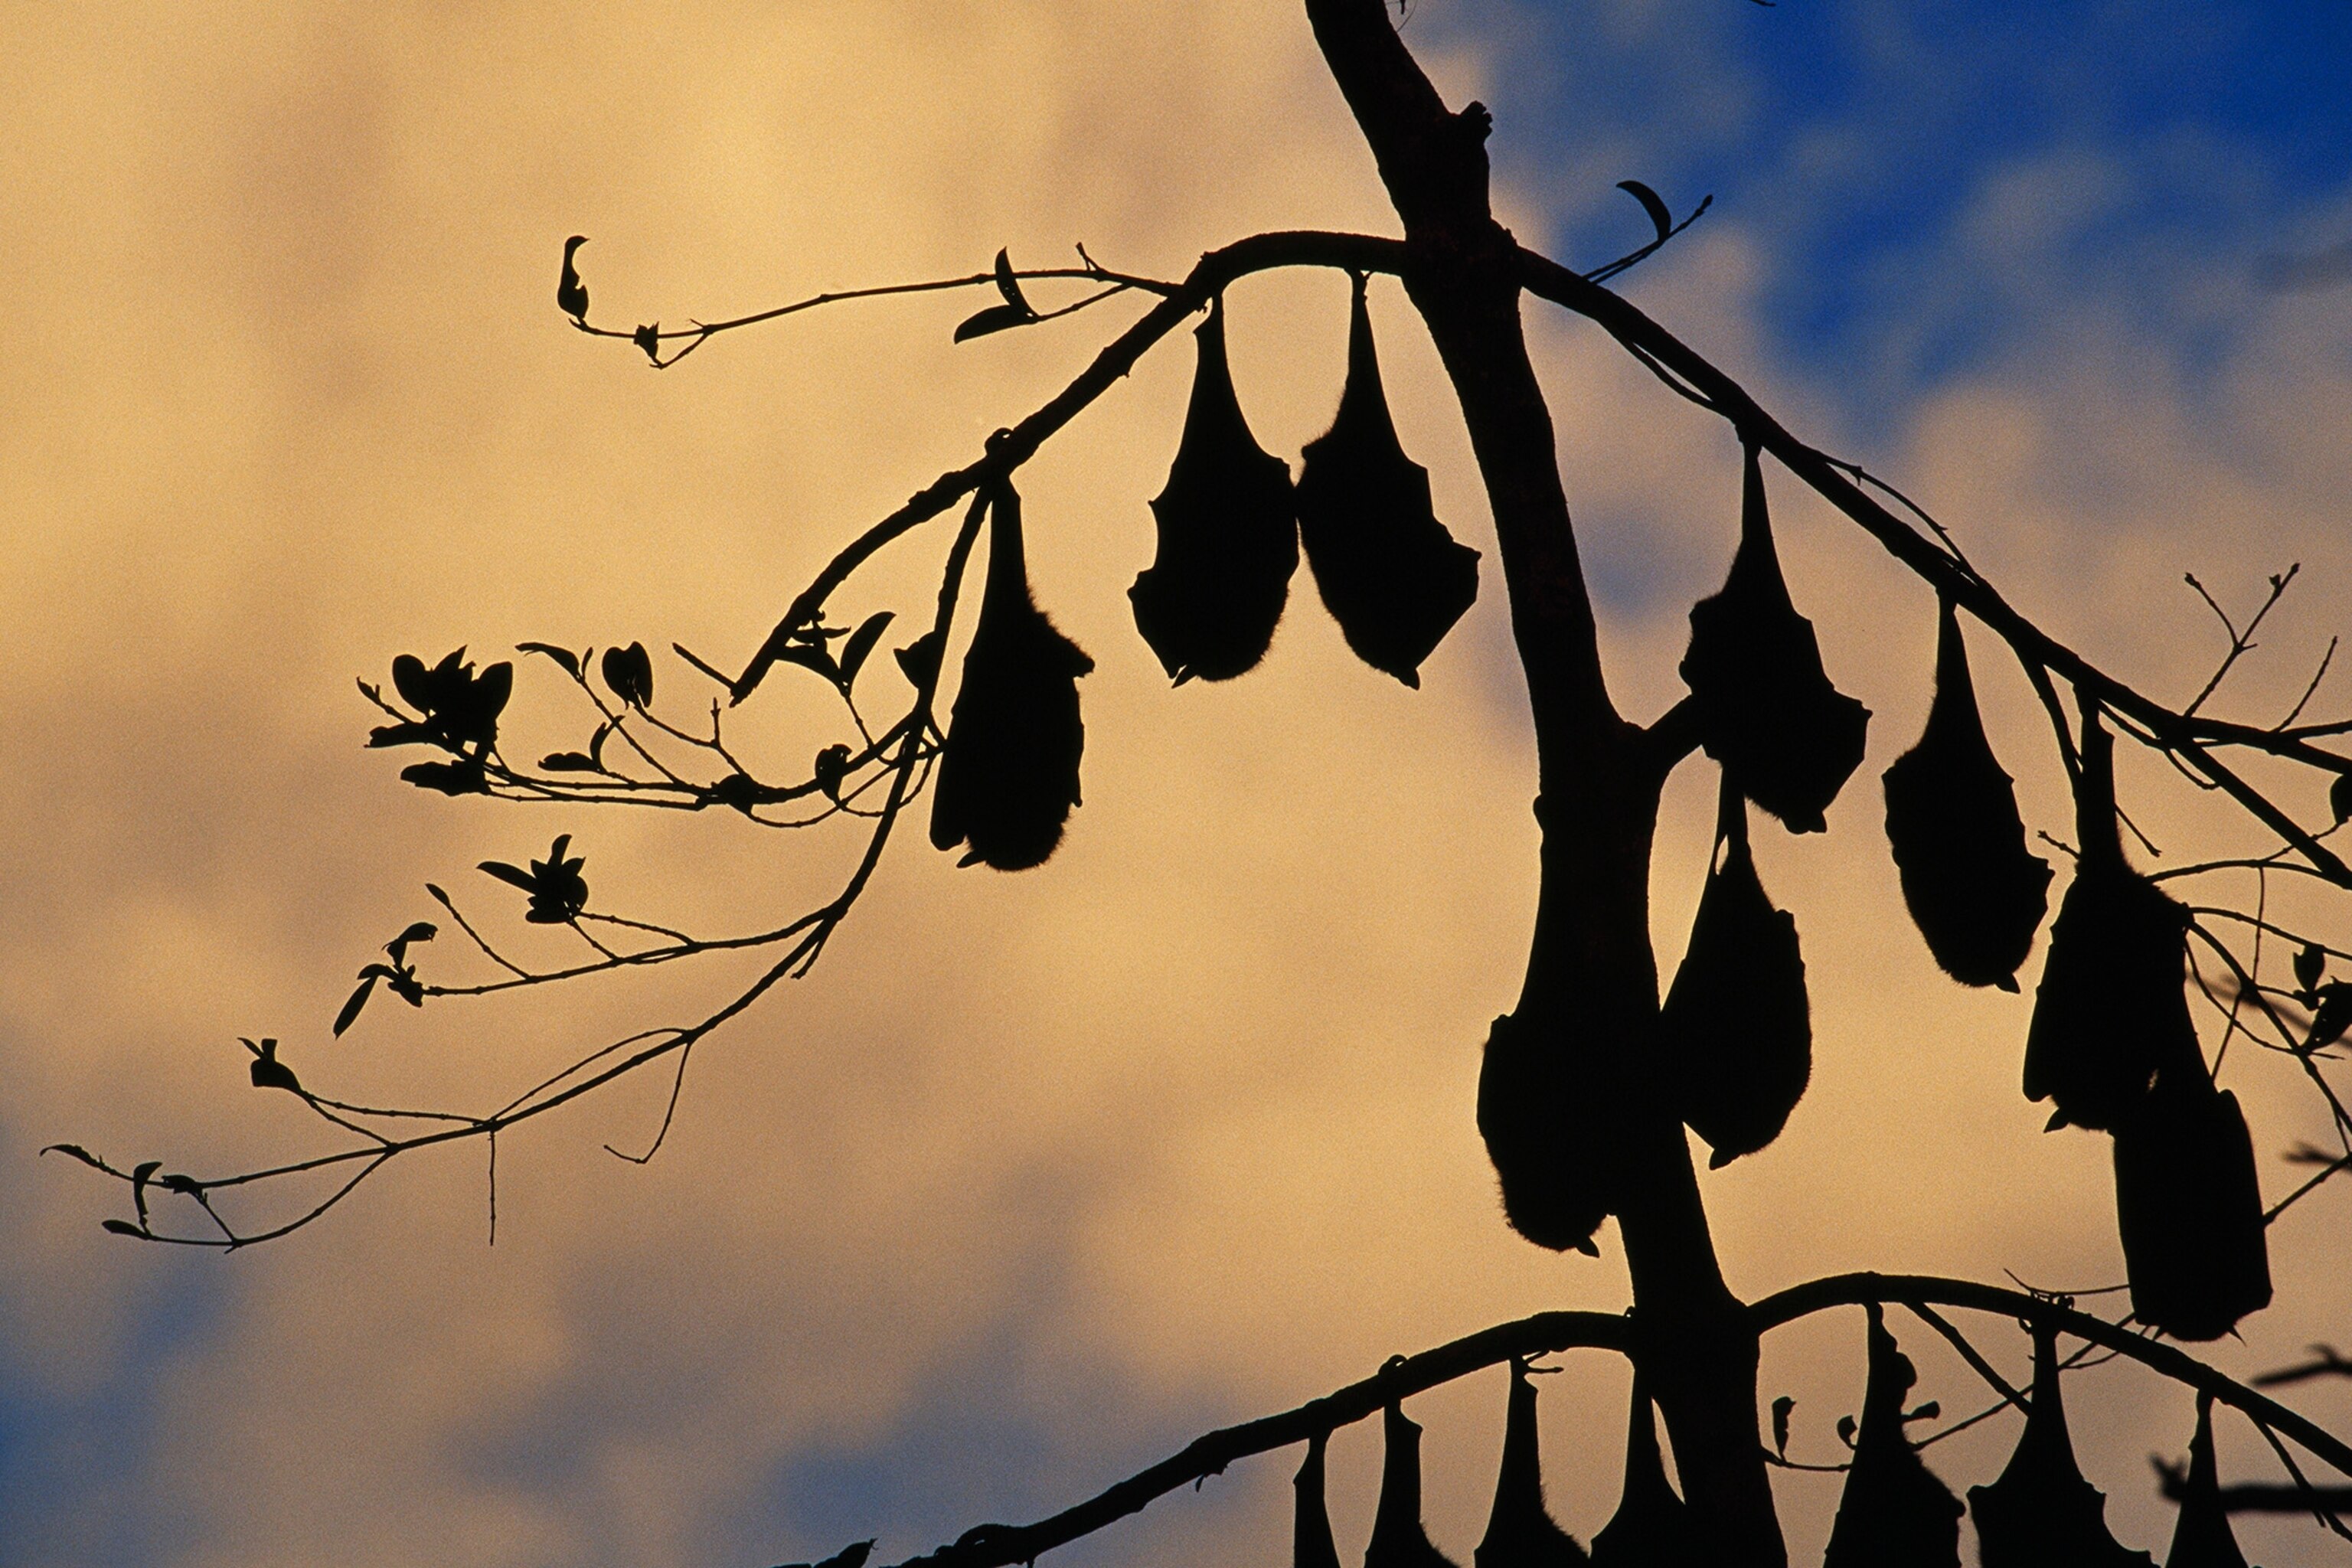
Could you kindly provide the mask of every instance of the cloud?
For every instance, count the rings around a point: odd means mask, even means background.
[[[1503,1231],[1469,1112],[1487,1021],[1510,1005],[1534,895],[1533,781],[1494,542],[1435,357],[1391,285],[1375,289],[1376,323],[1407,447],[1433,468],[1441,515],[1485,553],[1480,602],[1413,694],[1356,665],[1301,577],[1271,660],[1233,686],[1166,690],[1123,592],[1151,550],[1145,499],[1172,454],[1191,355],[1171,345],[1032,467],[1025,492],[1038,595],[1100,664],[1087,684],[1087,805],[1049,867],[1017,878],[954,871],[917,834],[816,971],[698,1052],[668,1146],[642,1171],[667,1085],[643,1082],[500,1142],[498,1239],[478,1150],[376,1177],[334,1220],[252,1254],[187,1263],[101,1244],[103,1193],[30,1155],[65,1137],[207,1169],[310,1148],[314,1130],[244,1083],[236,1034],[278,1033],[305,1073],[358,1093],[490,1104],[583,1042],[679,1016],[743,973],[671,974],[509,1006],[413,1015],[381,999],[345,1043],[328,1041],[349,974],[408,919],[428,878],[509,922],[507,895],[467,868],[572,832],[600,901],[695,930],[734,929],[824,896],[854,847],[732,823],[448,804],[358,747],[370,716],[350,689],[403,650],[675,640],[739,659],[835,543],[1040,400],[1083,363],[1099,319],[951,347],[966,301],[846,307],[713,344],[656,377],[623,345],[590,344],[551,310],[564,235],[593,237],[583,253],[600,320],[744,310],[817,288],[1049,258],[1078,238],[1111,264],[1171,272],[1249,228],[1388,226],[1368,158],[1291,7],[872,5],[605,14],[561,23],[525,7],[60,23],[5,68],[18,128],[0,182],[0,270],[17,282],[18,350],[0,367],[0,1371],[11,1403],[130,1457],[87,1471],[10,1423],[0,1484],[26,1561],[666,1563],[817,1554],[871,1529],[894,1554],[963,1525],[1055,1506],[1202,1426],[1360,1376],[1389,1353],[1559,1303],[1622,1304],[1622,1263],[1552,1259]],[[1820,1018],[1815,1088],[1780,1146],[1709,1180],[1717,1232],[1737,1289],[1758,1292],[1828,1267],[2102,1281],[2116,1274],[2101,1148],[2045,1136],[2014,1089],[2022,1002],[1954,994],[1895,912],[1870,777],[1916,735],[1926,701],[1927,595],[1864,542],[1778,483],[1784,553],[1833,670],[1874,708],[1872,752],[1823,840],[1766,839],[1774,895],[1800,916]],[[1945,515],[2019,599],[2100,660],[2179,696],[2212,656],[2179,572],[2243,599],[2262,573],[2301,558],[2315,605],[2283,624],[2240,700],[2260,714],[2306,673],[2343,578],[2346,339],[2337,296],[2270,300],[2216,361],[2188,374],[2175,344],[2097,305],[2052,355],[2022,349],[1938,380],[1864,454]],[[1709,422],[1622,362],[1588,326],[1540,319],[1533,330],[1598,580],[1612,678],[1644,717],[1675,697],[1685,609],[1731,547],[1736,452]],[[1773,331],[1774,270],[1787,262],[1769,225],[1719,216],[1644,273],[1639,297],[1836,447],[1853,417],[1846,394],[1788,361]],[[1320,431],[1338,392],[1345,287],[1335,278],[1252,279],[1231,300],[1239,393],[1262,441],[1285,452]],[[1621,1429],[1621,1371],[1585,1357],[1546,1393],[1556,1498],[1588,1534],[1607,1516]],[[1087,1550],[1277,1552],[1288,1460],[1275,1457]],[[1433,1529],[1467,1551],[1499,1441],[1498,1380],[1430,1397]],[[2148,1434],[2186,1433],[2170,1394],[2117,1371],[2075,1408],[2086,1455],[2141,1539]],[[1850,1324],[1776,1344],[1768,1376],[1801,1397],[1800,1441],[1819,1454],[1859,1376]],[[2019,163],[1958,228],[1996,254],[2053,191],[2130,188],[2095,151]],[[2244,1368],[2321,1335],[2340,1293],[2304,1217]],[[1679,952],[1712,792],[1696,768],[1664,814],[1655,921],[1663,959]],[[1984,678],[2002,750],[2039,826],[2064,821],[2037,711],[2018,681]],[[763,695],[740,735],[780,767],[815,749],[814,706]],[[879,562],[847,608],[920,602],[942,528]],[[525,664],[517,722],[551,747],[585,738],[544,664]],[[2243,1079],[2265,1151],[2314,1131],[2266,1062]],[[1377,1460],[1368,1433],[1335,1449],[1343,1542],[1360,1542]],[[1695,100],[1736,127],[1731,45],[1690,65]],[[1507,86],[1497,50],[1442,35],[1448,81]],[[1913,1348],[1948,1409],[1974,1396],[1932,1343]],[[1792,1487],[1792,1535],[1817,1541],[1833,1496]],[[2065,269],[2041,266],[2016,287],[2067,315]],[[1661,8],[1622,7],[1627,47],[1658,47]],[[2148,826],[2186,833],[2196,807],[2148,790]],[[1995,1464],[2001,1431],[1962,1441],[1952,1473]],[[1535,182],[1508,193],[1518,212],[1566,199]]]

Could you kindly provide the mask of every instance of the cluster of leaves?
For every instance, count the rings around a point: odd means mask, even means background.
[[[547,858],[530,860],[528,871],[507,862],[484,860],[478,869],[525,892],[530,899],[524,919],[534,924],[567,924],[576,920],[584,909],[590,892],[583,876],[584,857],[566,857],[572,836],[563,834],[553,838]]]
[[[331,1032],[339,1038],[355,1023],[379,982],[413,1007],[423,1007],[425,992],[407,952],[412,944],[434,941],[438,930],[432,922],[415,921],[384,946],[390,963],[371,963],[360,969],[357,985],[339,1011]]]
[[[371,701],[394,714],[396,722],[372,730],[367,744],[375,749],[430,744],[452,753],[454,761],[418,763],[403,769],[403,780],[451,795],[490,793],[486,769],[497,742],[499,721],[513,693],[513,666],[501,660],[477,672],[461,646],[429,668],[417,656],[403,654],[394,660],[393,689],[415,716],[385,700],[381,689],[363,681],[360,688]]]

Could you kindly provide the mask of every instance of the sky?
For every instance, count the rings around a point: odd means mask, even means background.
[[[1454,532],[1484,552],[1482,598],[1408,691],[1353,661],[1302,579],[1263,670],[1171,692],[1128,615],[1192,366],[1175,337],[1030,466],[1024,483],[1037,597],[1088,652],[1085,804],[1045,868],[964,871],[907,834],[821,963],[698,1051],[659,1158],[624,1164],[660,1122],[667,1083],[632,1082],[501,1142],[495,1247],[477,1151],[397,1162],[314,1227],[226,1258],[107,1237],[117,1194],[43,1144],[213,1173],[324,1147],[297,1107],[248,1088],[239,1036],[276,1036],[310,1084],[408,1102],[490,1106],[593,1044],[723,1001],[740,964],[415,1014],[381,998],[341,1041],[327,1027],[357,970],[443,886],[536,956],[564,952],[475,867],[572,835],[600,907],[703,931],[752,929],[827,896],[856,844],[713,819],[447,800],[402,784],[353,687],[406,652],[680,643],[734,664],[835,546],[1058,389],[1131,307],[954,345],[969,297],[848,304],[716,340],[671,372],[568,331],[551,299],[561,241],[574,232],[599,320],[717,319],[827,289],[1070,258],[1174,276],[1202,250],[1265,227],[1395,228],[1291,0],[867,0],[691,6],[12,6],[0,25],[0,277],[13,327],[0,366],[0,1564],[741,1565],[807,1561],[869,1534],[890,1561],[1076,1500],[1212,1426],[1301,1403],[1407,1352],[1545,1307],[1622,1308],[1622,1256],[1554,1258],[1507,1232],[1472,1120],[1480,1042],[1516,993],[1534,895],[1533,759],[1482,496],[1436,360],[1392,283],[1371,296],[1398,424]],[[2242,608],[2292,562],[2303,574],[2221,706],[2267,722],[2290,704],[2352,604],[2352,289],[2272,287],[2277,265],[2352,241],[2352,20],[2328,5],[1416,0],[1404,33],[1450,97],[1493,106],[1497,209],[1523,240],[1592,266],[1645,237],[1624,178],[1707,216],[1619,287],[1814,440],[1927,503],[2016,604],[2109,670],[2185,701],[2221,650],[2184,572]],[[1781,553],[1834,679],[1874,710],[1869,754],[1819,838],[1759,833],[1761,875],[1803,932],[1816,1026],[1814,1084],[1779,1143],[1704,1180],[1727,1275],[1744,1295],[1865,1266],[2079,1288],[2120,1278],[2103,1142],[2052,1133],[2016,1087],[2028,1002],[1944,983],[1902,917],[1873,780],[1916,735],[1927,704],[1934,605],[1840,519],[1775,479]],[[1688,605],[1719,584],[1736,529],[1737,448],[1580,322],[1528,311],[1620,703],[1643,720],[1673,702]],[[1253,278],[1228,300],[1236,384],[1261,444],[1291,458],[1329,421],[1346,334],[1344,279]],[[1053,1559],[1096,1564],[1283,1560],[1292,1460],[1270,1455]],[[2186,1449],[2187,1399],[2123,1365],[2074,1379],[2077,1441],[2126,1540],[2159,1551],[2170,1530],[2147,1458]],[[2343,1194],[2324,1194],[2273,1231],[2279,1302],[2209,1355],[2244,1373],[2344,1331]],[[1544,1385],[1553,1508],[1587,1537],[1614,1503],[1625,1373],[1585,1354]],[[1425,1397],[1432,1535],[1466,1563],[1490,1492],[1504,1390],[1492,1373]],[[1799,1399],[1792,1454],[1827,1458],[1862,1377],[1858,1315],[1774,1337],[1764,1387]],[[2064,831],[2063,785],[2022,683],[1977,644],[1988,721],[2033,826]],[[1655,939],[1670,973],[1702,875],[1713,783],[1693,763],[1669,787],[1654,888]],[[2242,1050],[2228,1066],[2275,1197],[2322,1124],[2284,1072]],[[2126,773],[2134,817],[2177,858],[2252,842],[2213,805],[2146,766]],[[783,686],[730,722],[780,772],[835,736]],[[884,555],[844,607],[916,609],[932,591],[944,524]],[[1368,1425],[1334,1440],[1334,1512],[1347,1555],[1368,1530],[1379,1447]],[[512,733],[553,751],[586,731],[544,661],[520,667]],[[1825,1538],[1834,1483],[1784,1475],[1779,1494],[1798,1562]],[[1996,1420],[1930,1452],[1956,1487],[1990,1479],[2016,1430]],[[1958,1412],[1982,1397],[1959,1362],[1897,1319],[1928,1396]],[[2322,1561],[2318,1537],[2281,1523],[2243,1531],[2258,1560]],[[709,692],[663,652],[656,696],[691,718]],[[2224,1473],[2269,1477],[2251,1428],[2223,1426]],[[2352,1399],[2321,1387],[2301,1407],[2352,1429]],[[1987,1350],[2021,1373],[2019,1336],[1985,1322]],[[482,978],[449,941],[427,967]]]

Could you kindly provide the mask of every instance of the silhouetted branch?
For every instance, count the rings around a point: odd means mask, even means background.
[[[2000,637],[2026,669],[2053,672],[2099,706],[2138,723],[2158,748],[2182,761],[2235,800],[2331,881],[2352,889],[2352,869],[2279,807],[2212,754],[2214,745],[2242,746],[2341,776],[2352,776],[2352,760],[2307,744],[2305,731],[2276,731],[2173,711],[2106,674],[2031,623],[1958,556],[1902,521],[1855,485],[1837,461],[1794,437],[1733,379],[1620,297],[1538,254],[1520,250],[1521,274],[1529,291],[1593,320],[1627,349],[1730,422],[1744,441],[1755,443],[1877,540],[1895,559]]]
[[[2257,1425],[2282,1432],[2347,1476],[2352,1476],[2352,1447],[2316,1424],[2168,1344],[2143,1338],[2105,1321],[2044,1298],[1990,1285],[1930,1276],[1854,1273],[1820,1279],[1777,1293],[1754,1303],[1749,1313],[1760,1329],[1769,1330],[1831,1307],[1874,1301],[1908,1306],[1917,1303],[1964,1308],[2025,1321],[2048,1323],[2065,1333],[2137,1361],[2158,1373],[2240,1410]]]
[[[2346,1359],[2332,1345],[2315,1344],[2309,1347],[2314,1360],[2254,1376],[2251,1381],[2255,1387],[2281,1386],[2321,1377],[2352,1377],[2352,1360]]]
[[[281,1084],[320,1115],[370,1140],[369,1144],[218,1177],[200,1178],[176,1173],[159,1183],[164,1190],[190,1197],[220,1226],[221,1237],[157,1232],[147,1222],[143,1193],[151,1165],[128,1173],[75,1146],[58,1146],[79,1161],[131,1185],[142,1207],[139,1223],[110,1222],[109,1228],[152,1241],[229,1250],[283,1237],[325,1215],[391,1159],[423,1150],[495,1134],[553,1110],[667,1056],[684,1059],[695,1044],[753,1005],[780,980],[804,973],[869,882],[928,752],[923,743],[939,673],[934,667],[922,683],[890,771],[891,792],[855,868],[833,900],[787,928],[798,933],[781,958],[733,999],[693,1025],[643,1031],[591,1054],[496,1112],[477,1119],[436,1112],[386,1113],[447,1121],[449,1125],[396,1139],[351,1123],[330,1108],[369,1113],[318,1099],[294,1082],[288,1068]],[[354,1165],[359,1168],[321,1203],[279,1226],[251,1232],[237,1232],[212,1210],[211,1197],[219,1193]],[[944,642],[983,511],[975,504],[951,547],[944,571],[933,631]],[[647,960],[624,955],[571,971],[494,983],[484,989],[504,989]],[[638,1047],[595,1071],[587,1069],[634,1045]],[[664,956],[684,956],[684,949],[662,949]],[[663,1131],[675,1110],[675,1087]],[[719,944],[698,943],[694,950],[709,951]]]
[[[1415,1356],[1395,1358],[1380,1373],[1288,1411],[1206,1434],[1173,1455],[1054,1515],[1027,1525],[982,1524],[933,1552],[908,1559],[898,1568],[1012,1568],[1103,1529],[1185,1486],[1221,1473],[1240,1459],[1300,1443],[1370,1415],[1390,1404],[1517,1358],[1578,1348],[1607,1349],[1631,1356],[1643,1353],[1636,1318],[1560,1310],[1501,1324]],[[1933,1277],[1849,1274],[1815,1280],[1768,1297],[1748,1310],[1752,1321],[1768,1331],[1831,1308],[1876,1302],[1903,1305],[1944,1334],[2004,1396],[1999,1404],[1927,1439],[1930,1443],[2024,1400],[1933,1308],[1937,1304],[1983,1311],[2024,1322],[2046,1322],[2086,1342],[2067,1363],[2080,1365],[2095,1345],[2236,1407],[2267,1435],[2280,1431],[2351,1477],[2352,1447],[2301,1415],[2176,1349],[2044,1297],[1983,1284]]]

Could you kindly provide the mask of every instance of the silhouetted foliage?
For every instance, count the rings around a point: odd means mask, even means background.
[[[1383,390],[1369,316],[1364,277],[1354,278],[1347,375],[1338,413],[1328,432],[1306,445],[1297,491],[1297,511],[1301,540],[1321,598],[1338,622],[1349,647],[1366,662],[1415,689],[1421,684],[1417,668],[1475,599],[1477,552],[1454,540],[1433,514],[1427,470],[1403,454]]]
[[[1696,705],[1702,743],[1740,792],[1798,834],[1825,830],[1824,812],[1862,759],[1869,712],[1860,702],[1835,690],[1823,670],[1812,624],[1796,611],[1789,596],[1771,533],[1759,448],[1745,447],[1740,540],[1724,588],[1690,610],[1691,637],[1680,671]]]
[[[1764,1148],[1778,1136],[1808,1085],[1811,1066],[1810,1006],[1794,916],[1773,907],[1759,881],[1749,849],[1746,802],[1728,784],[1720,795],[1717,841],[1719,859],[1707,877],[1685,955],[1661,1011],[1659,1026],[1665,1059],[1672,1064],[1683,1121],[1710,1144],[1712,1169]]]
[[[1181,440],[1164,489],[1150,503],[1158,524],[1158,554],[1129,591],[1139,629],[1173,681],[1229,679],[1246,672],[1263,658],[1281,616],[1299,552],[1288,465],[1258,447],[1236,399],[1227,360],[1222,296],[1196,332],[1198,363]]]
[[[2015,971],[2026,957],[2046,909],[2051,867],[2028,850],[2011,779],[1996,759],[1985,736],[1955,605],[1946,597],[1939,604],[1935,697],[1921,740],[1884,773],[1887,833],[1908,910],[1945,973],[1965,984],[2016,991]]]

